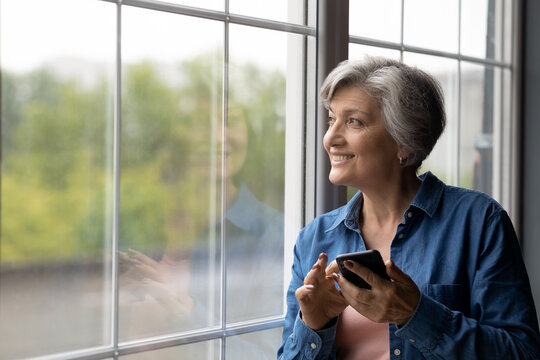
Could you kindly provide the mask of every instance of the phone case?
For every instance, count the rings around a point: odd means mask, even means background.
[[[376,250],[368,250],[366,251],[337,255],[336,260],[342,274],[347,280],[353,283],[360,288],[371,289],[371,286],[360,277],[346,268],[343,263],[347,260],[352,260],[368,268],[385,279],[390,280],[390,277],[387,275],[385,266],[380,253]]]

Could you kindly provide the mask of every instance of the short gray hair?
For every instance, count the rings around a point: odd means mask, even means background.
[[[345,61],[339,64],[326,78],[321,88],[320,96],[327,110],[335,93],[339,88],[354,87],[359,87],[377,100],[381,108],[382,117],[387,131],[399,147],[410,152],[403,166],[413,166],[417,169],[429,154],[443,131],[446,123],[443,94],[439,83],[434,77],[419,69],[407,65],[399,61],[378,57],[367,57],[361,61]]]

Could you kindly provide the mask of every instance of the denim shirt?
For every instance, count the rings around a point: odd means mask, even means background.
[[[519,245],[510,219],[502,207],[487,195],[479,192],[446,185],[429,172],[420,177],[422,184],[399,225],[391,245],[391,257],[395,264],[412,277],[421,292],[419,303],[409,322],[399,328],[394,324],[388,324],[390,359],[540,359],[540,339],[536,314],[527,274],[522,259]],[[334,319],[325,329],[314,331],[305,325],[299,315],[299,307],[295,293],[321,252],[327,253],[330,261],[342,253],[365,250],[365,246],[356,221],[363,199],[360,191],[346,205],[317,218],[301,231],[295,245],[292,278],[287,294],[287,312],[284,326],[282,344],[278,352],[278,359],[335,359],[334,342],[338,320]]]

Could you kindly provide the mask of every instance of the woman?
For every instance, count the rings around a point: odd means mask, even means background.
[[[324,145],[331,162],[330,180],[335,184],[352,186],[361,190],[345,206],[318,217],[301,231],[295,246],[292,279],[287,296],[288,309],[283,332],[283,343],[277,354],[280,359],[474,359],[481,358],[510,359],[540,359],[540,346],[537,318],[527,276],[514,230],[507,213],[493,199],[482,193],[446,185],[429,172],[418,177],[415,173],[435,144],[445,126],[443,97],[438,83],[428,74],[399,62],[380,58],[368,58],[363,62],[344,62],[329,74],[321,89],[321,97],[329,111],[329,128],[324,137]],[[335,260],[336,255],[368,249],[378,250],[384,258],[389,282],[357,263],[349,261],[344,265],[371,285],[371,290],[360,289],[340,275]]]

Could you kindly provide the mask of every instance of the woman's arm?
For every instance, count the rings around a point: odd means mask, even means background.
[[[335,287],[332,279],[325,274],[327,256],[322,254],[307,275],[303,278],[301,262],[302,257],[298,255],[298,249],[295,247],[292,273],[293,277],[287,293],[287,311],[284,328],[282,344],[278,352],[278,359],[335,359],[333,347],[338,316],[346,306],[345,301]],[[300,309],[306,314],[303,320]]]
[[[483,244],[470,290],[470,314],[466,315],[462,312],[454,311],[431,297],[423,294],[415,313],[408,323],[397,331],[396,335],[411,343],[429,359],[461,359],[472,358],[485,359],[489,358],[506,359],[540,359],[540,336],[538,330],[537,317],[524,264],[521,255],[521,251],[510,220],[505,211],[497,211],[489,218],[486,224]]]

